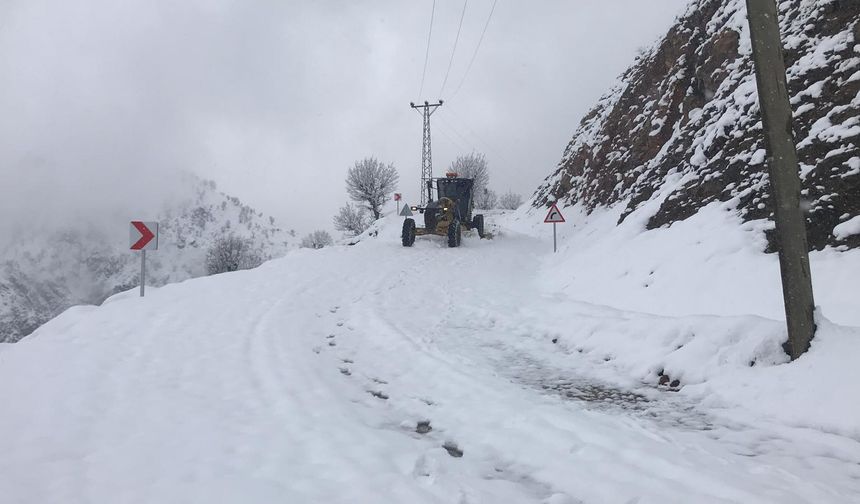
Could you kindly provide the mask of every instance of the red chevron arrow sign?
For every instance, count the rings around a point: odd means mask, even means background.
[[[158,222],[131,221],[130,226],[130,250],[157,250],[158,246]]]

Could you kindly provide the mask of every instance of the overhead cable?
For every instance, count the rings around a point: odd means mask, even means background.
[[[480,48],[486,32],[491,20],[496,6],[497,0],[494,0],[486,22],[484,26],[477,45],[468,65],[463,77],[451,97],[452,98],[457,94],[462,87],[476,58],[477,55]]]
[[[443,94],[450,72],[456,51],[457,46],[461,31],[463,21],[468,3],[468,0],[465,0],[463,10],[462,10],[457,33],[452,51],[452,53],[443,83],[439,94],[439,98],[442,98]]]
[[[433,0],[433,4],[431,12],[430,24],[428,32],[427,45],[425,55],[425,60],[423,68],[421,83],[419,92],[418,97],[421,98],[425,81],[427,66],[428,65],[430,48],[432,32],[433,22],[435,11],[435,0]]]

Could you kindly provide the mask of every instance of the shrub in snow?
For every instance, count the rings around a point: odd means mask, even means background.
[[[370,223],[367,213],[363,208],[357,207],[348,203],[340,208],[339,212],[333,219],[334,229],[341,231],[348,237],[353,237],[361,234],[369,227]]]
[[[523,200],[521,196],[510,191],[499,197],[498,204],[498,208],[505,209],[513,210],[518,208],[523,204]]]
[[[379,219],[381,215],[381,210],[385,202],[390,198],[397,186],[399,176],[393,164],[386,165],[371,157],[357,162],[349,170],[347,176],[347,192],[350,198],[371,212],[374,220]]]
[[[323,230],[317,230],[307,235],[301,240],[300,247],[305,248],[320,249],[333,244],[333,240],[329,233]]]
[[[206,270],[209,275],[246,269],[254,268],[260,265],[264,260],[260,252],[253,249],[250,241],[231,233],[216,239],[212,246],[208,249],[206,259]]]
[[[496,208],[498,204],[498,197],[495,191],[485,188],[481,191],[475,193],[474,204],[475,208],[486,210]]]

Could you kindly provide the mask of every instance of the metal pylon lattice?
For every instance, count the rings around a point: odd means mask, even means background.
[[[417,105],[410,103],[411,108],[418,110],[420,109],[423,116],[423,134],[422,157],[421,186],[419,191],[420,197],[420,205],[423,206],[432,200],[429,185],[433,177],[432,164],[431,130],[430,127],[430,117],[436,109],[442,105],[444,101],[440,100],[438,103],[431,104],[425,100],[424,105]]]

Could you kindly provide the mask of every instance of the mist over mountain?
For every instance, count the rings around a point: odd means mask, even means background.
[[[71,306],[82,304],[99,304],[110,295],[139,286],[140,261],[139,254],[128,249],[128,221],[115,214],[113,220],[85,221],[59,229],[38,228],[29,233],[17,233],[15,241],[0,249],[0,342],[14,342],[24,337],[41,325]],[[207,251],[218,237],[233,234],[249,241],[254,253],[265,259],[282,255],[297,242],[294,232],[282,229],[271,216],[266,216],[234,197],[217,190],[214,182],[201,180],[189,175],[174,192],[185,195],[171,199],[153,219],[159,222],[159,249],[147,254],[147,285],[158,286],[206,275],[205,259]]]

